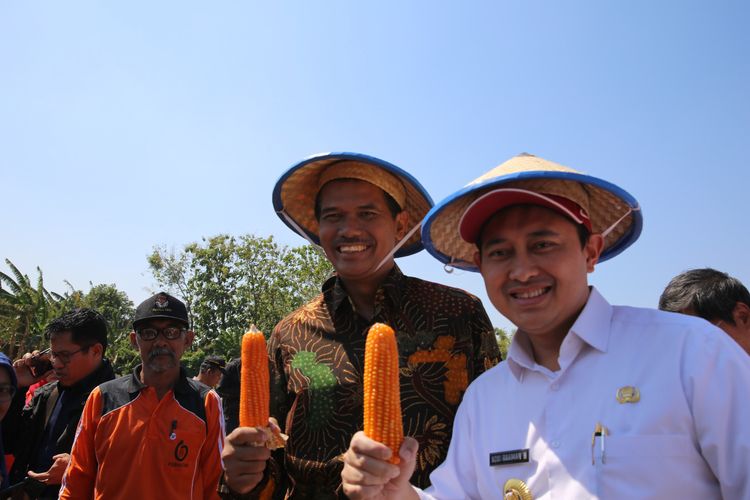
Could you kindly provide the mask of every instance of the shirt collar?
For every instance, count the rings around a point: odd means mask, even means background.
[[[376,292],[376,303],[385,299],[389,299],[394,303],[399,303],[402,295],[405,282],[404,277],[398,266],[394,264],[393,268],[389,272],[386,276]],[[337,311],[343,302],[350,302],[348,294],[342,282],[336,274],[323,283],[322,290],[333,311]]]
[[[562,370],[571,363],[580,349],[582,344],[586,344],[601,352],[606,352],[608,347],[612,314],[612,307],[600,293],[592,285],[586,304],[566,336],[560,349],[560,364]],[[511,371],[519,382],[523,380],[523,374],[525,370],[532,370],[552,373],[547,369],[536,364],[531,353],[531,345],[527,335],[519,330],[514,336],[508,354],[508,364]]]
[[[142,369],[142,364],[138,364],[134,369],[131,375],[131,379],[128,388],[128,393],[136,393],[149,386],[142,383],[140,377]],[[185,394],[190,391],[187,374],[183,366],[181,364],[180,369],[179,377],[173,388],[175,393]]]
[[[72,393],[79,393],[90,392],[91,390],[102,382],[101,378],[105,378],[107,374],[111,374],[114,378],[114,373],[110,363],[106,358],[102,358],[101,363],[88,375],[71,386],[63,386],[58,382],[57,386],[59,391],[69,391]]]

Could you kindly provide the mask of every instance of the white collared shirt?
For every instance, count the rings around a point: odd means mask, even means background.
[[[611,306],[593,287],[586,305],[560,347],[559,371],[553,372],[535,363],[530,354],[528,340],[521,332],[514,339],[507,359],[471,383],[459,408],[447,458],[431,475],[432,487],[419,496],[438,499],[501,498],[505,482],[512,477],[526,482],[535,500],[594,498],[617,499],[646,498],[663,499],[750,498],[750,358],[723,332],[702,319],[648,309]],[[528,449],[529,462],[490,466],[490,454]],[[640,392],[639,402],[618,402],[618,389],[631,386]],[[609,431],[604,438],[591,439],[598,423]]]

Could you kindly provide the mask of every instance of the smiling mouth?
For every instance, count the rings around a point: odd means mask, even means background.
[[[515,299],[531,299],[536,298],[548,293],[551,289],[551,287],[541,287],[543,288],[538,288],[521,292],[510,293],[511,297]]]
[[[363,244],[350,244],[346,245],[341,245],[336,249],[341,253],[349,254],[362,252],[368,249],[370,246]]]

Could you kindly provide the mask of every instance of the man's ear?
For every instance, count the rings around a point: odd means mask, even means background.
[[[100,343],[96,343],[89,347],[90,352],[92,352],[100,357],[103,357],[103,351],[104,349],[102,344]]]
[[[478,249],[474,254],[473,259],[474,264],[481,270],[481,253]]]
[[[134,349],[139,350],[139,346],[137,342],[137,336],[135,332],[136,331],[131,331],[129,336],[131,345]]]
[[[195,334],[193,330],[189,330],[186,332],[185,339],[185,343],[186,347],[190,347],[192,345],[194,338]]]
[[[406,210],[403,210],[397,214],[395,218],[396,226],[396,237],[397,242],[401,240],[406,234],[408,230],[409,216]]]
[[[587,272],[589,273],[593,272],[604,246],[604,237],[600,234],[591,234],[589,237],[587,242],[583,249],[586,255]]]
[[[746,331],[750,331],[750,306],[742,302],[737,302],[732,312],[733,319],[736,326],[745,330]]]

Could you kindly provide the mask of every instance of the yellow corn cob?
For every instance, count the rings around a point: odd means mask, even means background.
[[[268,427],[269,409],[269,375],[268,362],[265,339],[263,334],[253,324],[249,331],[243,335],[241,349],[241,381],[239,422],[241,426],[252,427]]]
[[[403,430],[400,400],[398,353],[394,330],[385,324],[375,323],[369,330],[366,341],[365,354],[364,383],[364,432],[369,437],[388,446],[392,451],[390,462],[396,464],[400,462],[398,454],[403,438]]]

